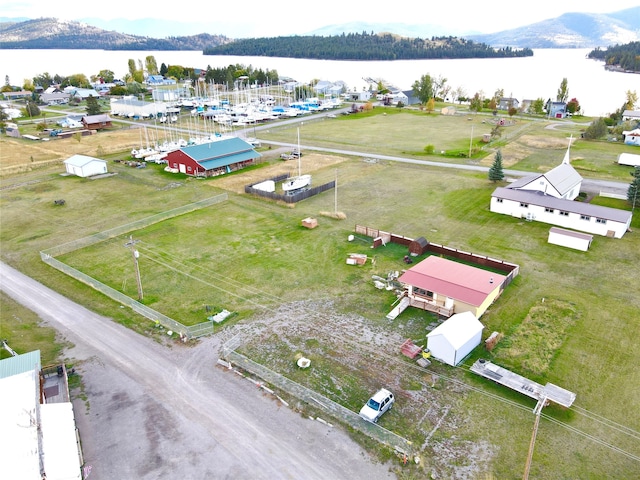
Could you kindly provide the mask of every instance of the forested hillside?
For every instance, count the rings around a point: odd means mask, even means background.
[[[601,60],[605,61],[606,66],[610,68],[617,69],[629,72],[636,72],[640,73],[640,42],[632,42],[624,45],[618,45],[602,50],[598,47],[589,53],[589,58]]]
[[[269,38],[254,38],[237,40],[227,44],[204,49],[204,55],[238,55],[339,60],[366,60],[447,59],[474,58],[514,57],[533,56],[532,49],[513,49],[509,47],[495,49],[485,44],[455,37],[435,37],[431,39],[407,38],[388,34],[344,34],[337,36],[289,36]]]

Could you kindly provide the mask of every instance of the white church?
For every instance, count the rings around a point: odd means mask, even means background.
[[[621,238],[630,228],[632,213],[629,211],[574,201],[580,192],[582,177],[570,164],[571,141],[561,164],[544,174],[536,174],[522,178],[504,187],[499,187],[492,193],[490,211],[531,221],[535,221],[583,232],[617,238]]]

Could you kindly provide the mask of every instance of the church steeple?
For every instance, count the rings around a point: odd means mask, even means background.
[[[564,158],[562,162],[564,164],[570,164],[570,149],[572,141],[572,136],[571,134],[569,141],[569,145],[565,154]]]

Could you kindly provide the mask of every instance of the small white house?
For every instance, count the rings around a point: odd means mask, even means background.
[[[82,155],[73,155],[64,161],[66,172],[81,177],[89,177],[95,175],[107,173],[107,162],[98,158]]]
[[[451,366],[455,366],[461,362],[474,348],[480,344],[483,326],[473,313],[466,311],[452,316],[432,331],[427,336],[427,347],[433,357]]]
[[[640,146],[640,128],[636,128],[636,129],[629,131],[624,131],[622,132],[624,139],[624,143],[627,145]]]
[[[552,227],[549,232],[548,243],[583,251],[587,251],[589,248],[593,239],[592,235],[560,228],[556,227]]]

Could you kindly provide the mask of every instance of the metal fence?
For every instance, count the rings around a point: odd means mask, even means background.
[[[169,210],[147,217],[107,230],[63,244],[56,246],[44,251],[47,255],[56,256],[63,255],[88,246],[141,229],[168,219],[175,217],[213,205],[228,200],[228,195],[224,193],[219,195]]]
[[[226,193],[220,195],[179,207],[86,237],[51,248],[45,251],[40,252],[41,260],[54,268],[71,277],[88,285],[121,304],[129,307],[137,313],[188,339],[199,337],[214,333],[214,324],[213,320],[191,326],[187,326],[149,307],[106,285],[92,277],[56,259],[55,256],[70,253],[74,251],[148,226],[159,222],[225,201],[229,198]]]
[[[412,442],[376,424],[364,420],[356,413],[318,393],[293,381],[281,375],[235,351],[243,343],[241,338],[238,334],[223,345],[223,356],[227,361],[256,376],[267,382],[272,386],[293,396],[322,411],[328,415],[348,425],[358,431],[408,457],[412,455]]]

